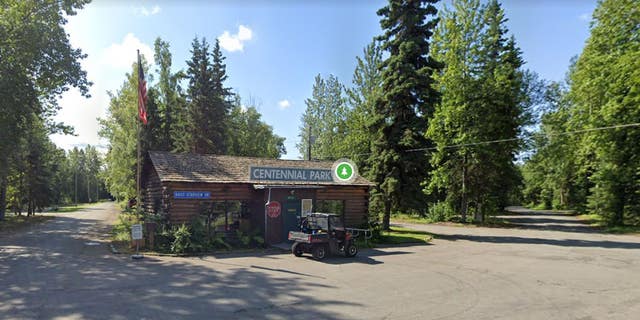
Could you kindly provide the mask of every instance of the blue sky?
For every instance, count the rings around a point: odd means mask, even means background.
[[[263,115],[263,119],[272,126],[277,134],[286,138],[287,153],[284,158],[297,159],[300,155],[296,148],[301,115],[305,108],[304,100],[310,97],[315,75],[335,74],[345,85],[350,85],[357,55],[361,55],[363,47],[381,32],[377,10],[385,5],[385,1],[224,1],[98,1],[88,5],[75,16],[69,18],[67,29],[73,46],[81,48],[89,56],[82,63],[93,85],[90,99],[81,98],[76,90],[66,93],[60,101],[62,108],[56,119],[75,126],[78,136],[51,136],[55,143],[67,149],[89,143],[93,145],[107,145],[96,136],[99,128],[96,118],[105,116],[109,101],[106,91],[117,91],[136,56],[137,48],[151,60],[154,39],[158,36],[170,42],[175,70],[185,68],[185,61],[189,58],[191,41],[196,36],[205,37],[211,42],[220,38],[226,58],[228,78],[227,84],[247,102],[253,101]],[[590,18],[596,4],[596,0],[543,0],[539,1],[511,0],[503,3],[510,30],[523,52],[527,68],[537,72],[545,79],[558,81],[563,79],[571,57],[580,53],[588,36]]]

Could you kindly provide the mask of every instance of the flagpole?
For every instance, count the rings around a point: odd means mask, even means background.
[[[137,157],[136,162],[137,162],[136,185],[136,209],[138,214],[142,213],[141,206],[141,186],[140,182],[141,178],[141,165],[140,161],[141,155],[141,130],[140,119],[136,118],[137,142]],[[138,90],[136,90],[138,94],[138,105],[140,102],[140,89],[139,91],[140,83],[140,76],[138,73]],[[137,50],[138,64],[138,71],[141,68],[140,63],[141,63],[140,58],[139,50]],[[139,111],[139,106],[135,109]]]

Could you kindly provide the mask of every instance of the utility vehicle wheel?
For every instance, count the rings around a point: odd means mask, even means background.
[[[327,254],[327,247],[323,245],[318,245],[313,247],[312,254],[313,258],[317,260],[321,260],[325,258]]]
[[[303,245],[302,245],[299,243],[294,243],[292,246],[292,253],[297,257],[301,257],[303,254]]]
[[[347,245],[345,249],[345,255],[348,257],[354,257],[356,256],[358,252],[358,248],[357,247],[354,243],[351,243]]]

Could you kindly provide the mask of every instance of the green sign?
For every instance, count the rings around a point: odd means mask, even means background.
[[[340,159],[334,163],[332,171],[333,176],[335,181],[348,183],[353,181],[357,175],[357,170],[355,164],[351,161],[347,159]]]

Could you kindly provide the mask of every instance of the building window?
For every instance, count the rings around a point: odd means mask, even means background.
[[[302,199],[301,210],[301,216],[304,217],[313,212],[313,210],[312,199]]]
[[[214,231],[234,231],[240,229],[240,223],[242,218],[246,218],[248,215],[248,205],[242,201],[216,201],[205,204],[208,208],[208,213],[211,217],[211,223]]]
[[[344,200],[317,200],[316,202],[317,208],[317,212],[328,213],[332,213],[337,214],[342,216],[344,213],[345,204]]]

